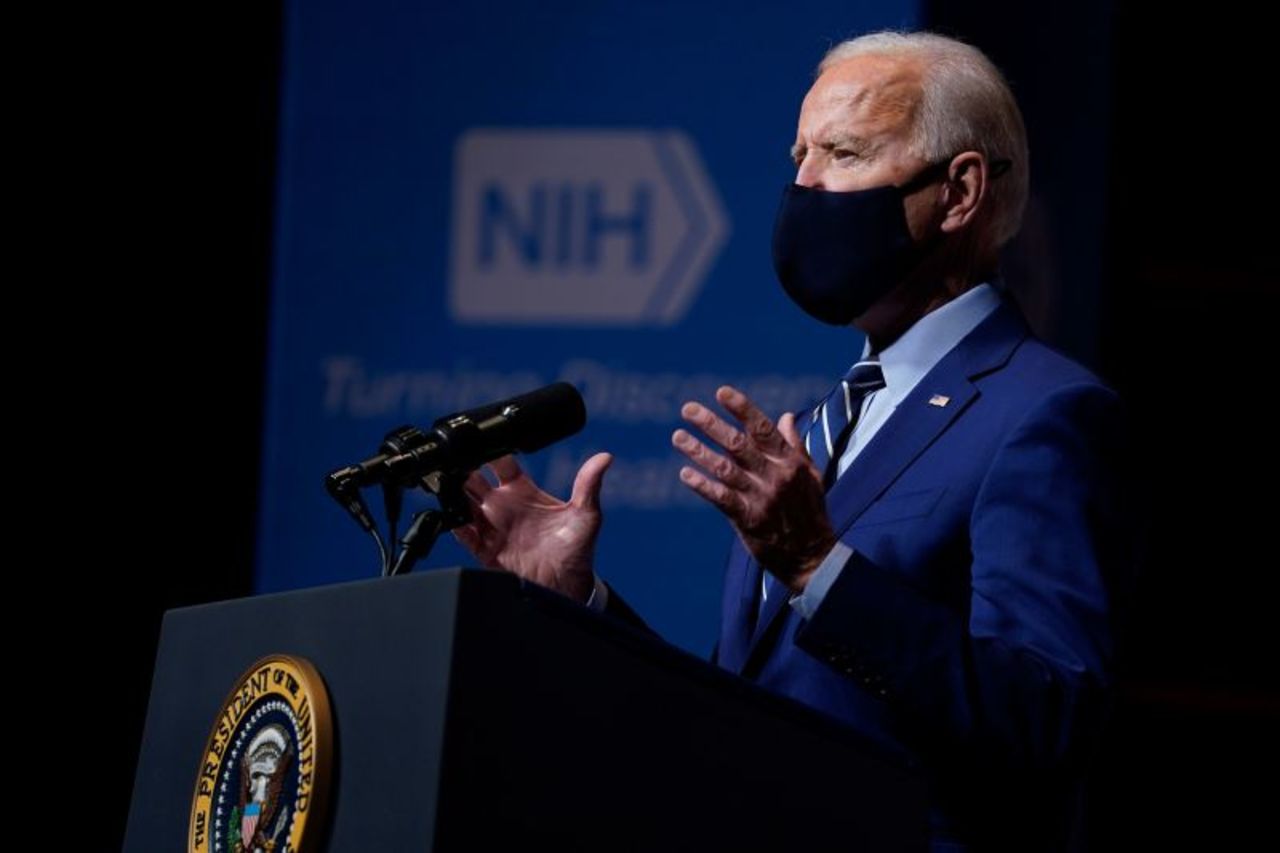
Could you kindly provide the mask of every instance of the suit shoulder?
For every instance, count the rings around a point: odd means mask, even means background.
[[[1093,388],[1102,393],[1115,396],[1115,391],[1092,370],[1053,347],[1033,336],[1028,336],[1017,348],[1003,370],[992,375],[1005,382],[1021,386],[1026,390],[1028,399],[1039,399],[1073,386],[1080,386],[1079,390]]]
[[[1121,426],[1127,419],[1123,402],[1115,391],[1091,370],[1035,337],[1029,335],[1018,345],[1000,368],[973,380],[979,393],[979,405],[993,433],[998,436],[1007,435],[1018,428],[1046,418],[1086,422],[1101,419]]]

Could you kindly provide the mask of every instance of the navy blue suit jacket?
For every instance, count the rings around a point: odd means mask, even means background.
[[[1015,307],[1007,301],[969,334],[919,383],[830,490],[826,504],[837,536],[855,552],[811,619],[804,620],[778,595],[755,620],[762,570],[736,541],[727,564],[717,664],[838,718],[922,768],[932,782],[934,837],[967,842],[976,848],[1061,849],[1073,845],[1082,770],[1105,717],[1113,678],[1118,603],[1134,566],[1134,530],[1128,515],[1125,433],[1119,399],[1091,373],[1033,338]]]

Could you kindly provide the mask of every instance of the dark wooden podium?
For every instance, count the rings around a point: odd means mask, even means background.
[[[264,654],[283,653],[308,659],[324,678],[331,701],[336,751],[326,849],[330,851],[589,850],[593,851],[752,850],[925,850],[927,835],[924,783],[825,716],[771,694],[639,631],[501,572],[451,569],[178,609],[165,616],[124,847],[137,853],[185,849],[191,800],[205,742],[222,701],[241,673]]]

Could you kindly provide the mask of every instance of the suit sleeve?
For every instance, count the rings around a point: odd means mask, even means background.
[[[1134,529],[1129,519],[1126,435],[1119,399],[1102,385],[1080,384],[1058,389],[1033,409],[1000,446],[978,490],[970,519],[971,569],[968,613],[933,599],[898,573],[886,571],[855,550],[797,638],[798,645],[845,673],[900,710],[927,745],[1017,767],[1058,768],[1085,757],[1106,713],[1112,681],[1118,600],[1128,583],[1135,564]]]

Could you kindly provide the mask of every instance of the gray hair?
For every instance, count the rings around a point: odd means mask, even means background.
[[[1002,159],[1012,162],[1008,171],[988,185],[993,211],[988,233],[997,248],[1007,242],[1018,232],[1028,197],[1029,161],[1025,127],[1015,99],[1002,74],[980,50],[962,42],[934,33],[876,32],[842,42],[828,51],[816,71],[820,75],[833,65],[856,56],[875,55],[922,59],[924,68],[922,101],[916,117],[910,145],[913,153],[932,163],[966,150],[977,150],[985,155],[989,164]]]

